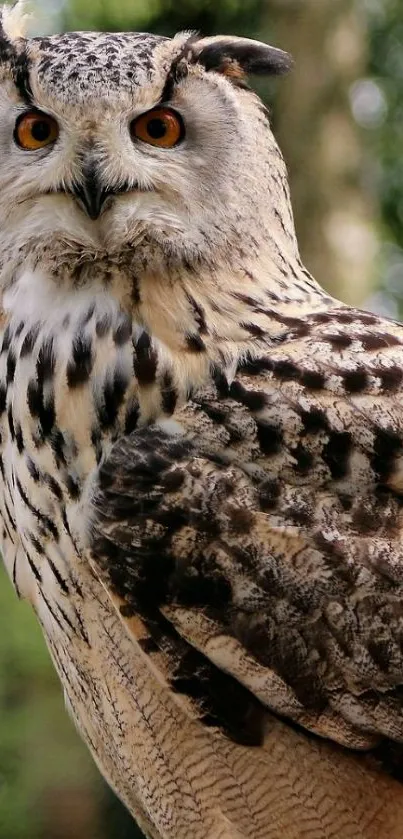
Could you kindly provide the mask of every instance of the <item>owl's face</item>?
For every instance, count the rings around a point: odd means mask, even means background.
[[[128,258],[138,267],[154,268],[162,261],[181,262],[190,265],[214,259],[218,249],[229,252],[243,230],[266,215],[271,156],[279,156],[261,103],[245,86],[243,69],[283,72],[288,60],[283,52],[245,39],[198,39],[182,33],[171,40],[146,34],[119,34],[71,33],[55,37],[12,41],[4,31],[0,84],[0,258],[4,265],[3,285],[10,281],[6,268],[28,258],[35,265],[43,261],[56,273],[67,267],[70,275],[84,282],[91,265],[104,268]]]

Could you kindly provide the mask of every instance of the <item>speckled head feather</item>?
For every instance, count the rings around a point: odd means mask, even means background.
[[[141,85],[158,69],[160,73],[168,73],[178,61],[189,65],[198,63],[207,70],[214,70],[230,77],[236,65],[243,74],[280,74],[288,71],[291,65],[291,58],[281,50],[247,38],[217,36],[204,39],[190,33],[180,33],[172,39],[145,33],[106,33],[76,32],[26,40],[27,24],[30,16],[25,14],[25,0],[20,0],[13,6],[5,6],[1,13],[4,38],[21,51],[25,46],[27,56],[41,77],[46,77],[46,71],[51,68],[55,87],[61,95],[63,90],[71,95],[75,87],[74,83],[80,80],[79,90],[85,91],[96,85],[100,90],[123,86]]]

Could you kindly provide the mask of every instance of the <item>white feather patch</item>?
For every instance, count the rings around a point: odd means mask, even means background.
[[[11,40],[15,40],[19,38],[25,38],[27,34],[28,24],[32,17],[32,15],[26,12],[27,4],[27,0],[18,0],[13,6],[3,6],[2,13],[2,23],[5,34]]]

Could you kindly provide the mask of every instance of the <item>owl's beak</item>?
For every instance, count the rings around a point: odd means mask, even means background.
[[[84,209],[90,219],[95,220],[99,218],[106,200],[113,193],[103,185],[95,166],[91,164],[83,168],[83,181],[74,185],[72,192],[82,209]]]

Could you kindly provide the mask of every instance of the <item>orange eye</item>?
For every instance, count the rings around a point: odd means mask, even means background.
[[[22,149],[29,150],[37,150],[46,147],[55,141],[59,135],[59,128],[56,120],[48,115],[38,112],[33,111],[21,115],[17,121],[14,136],[16,142]]]
[[[154,146],[162,148],[171,148],[179,143],[184,137],[184,126],[181,117],[174,111],[168,108],[162,107],[157,107],[141,115],[132,122],[130,128],[132,138],[135,138]]]

